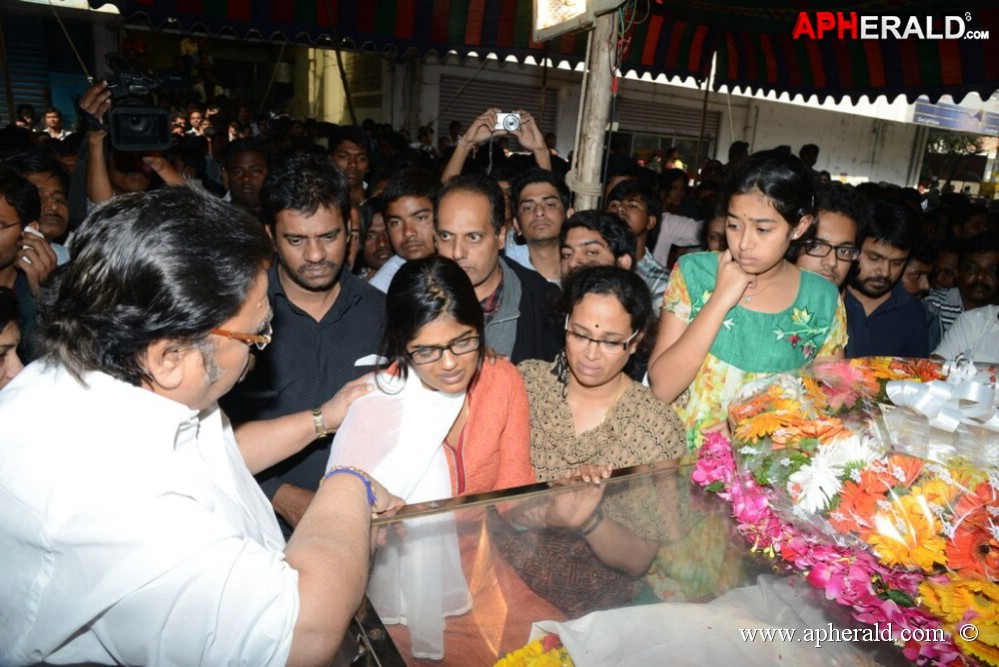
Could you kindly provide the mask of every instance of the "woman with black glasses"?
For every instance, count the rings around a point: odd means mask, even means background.
[[[483,363],[484,314],[466,272],[450,259],[433,256],[405,263],[394,276],[386,296],[387,323],[379,352],[387,365],[376,377],[376,390],[354,402],[338,432],[329,467],[352,466],[365,470],[409,504],[533,483],[534,476],[529,457],[529,421],[526,390],[517,368],[501,358]],[[442,658],[444,618],[468,611],[471,593],[461,569],[458,536],[451,516],[432,516],[405,520],[405,543],[390,531],[379,549],[367,594],[386,624],[406,623],[413,655],[424,659]]]
[[[413,444],[406,444],[405,457],[413,464],[406,466],[405,483],[394,492],[411,503],[528,484],[535,482],[529,458],[529,421],[526,390],[517,368],[502,358],[483,363],[484,315],[467,275],[455,262],[438,256],[407,262],[395,276],[387,292],[385,333],[379,350],[386,368],[376,376],[377,390],[353,405],[337,439],[347,441],[344,430],[359,425],[365,435],[358,441],[365,457],[371,455],[373,438],[390,449],[417,438],[423,443],[425,460],[420,460]],[[439,495],[428,497],[424,494],[408,497],[405,492],[431,461],[446,462],[451,488],[438,490]],[[388,460],[400,460],[402,452],[385,452]]]

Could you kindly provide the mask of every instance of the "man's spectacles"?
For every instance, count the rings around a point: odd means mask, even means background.
[[[407,356],[411,359],[414,364],[421,365],[432,363],[441,359],[445,350],[449,351],[453,355],[464,355],[480,349],[480,337],[476,335],[460,339],[446,346],[426,346],[420,347],[412,351],[407,351]]]
[[[269,319],[265,324],[261,333],[255,334],[251,334],[235,332],[223,329],[212,329],[209,333],[231,339],[235,339],[249,346],[254,346],[258,350],[263,350],[267,345],[271,343],[273,336],[273,331],[271,323]]]
[[[849,261],[854,261],[859,255],[860,249],[852,245],[846,245],[834,246],[822,241],[813,239],[807,242],[804,247],[804,252],[808,255],[815,257],[827,257],[831,251],[835,251],[836,260]]]
[[[569,328],[569,320],[567,316],[565,327],[566,337],[567,343],[575,345],[581,348],[585,348],[590,343],[595,344],[600,351],[607,354],[614,354],[626,352],[629,346],[639,334],[638,329],[623,341],[614,341],[602,339],[595,339],[577,332]]]

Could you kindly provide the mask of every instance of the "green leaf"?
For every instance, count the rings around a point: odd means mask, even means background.
[[[807,437],[809,438],[803,438],[798,441],[798,448],[804,452],[814,453],[813,452],[817,451],[819,444],[819,440],[816,438]]]
[[[713,482],[704,488],[707,492],[716,493],[722,492],[724,489],[724,483],[720,480]]]
[[[904,592],[896,589],[890,589],[887,593],[887,598],[901,606],[908,607],[914,607],[915,605],[913,598]]]

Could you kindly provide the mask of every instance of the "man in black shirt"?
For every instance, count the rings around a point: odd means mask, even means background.
[[[274,167],[264,184],[260,194],[262,216],[276,249],[276,264],[269,269],[269,300],[273,315],[273,342],[257,355],[256,368],[220,402],[234,423],[279,417],[306,409],[314,409],[316,440],[297,454],[256,476],[289,535],[308,505],[325,470],[332,439],[327,433],[323,405],[346,383],[372,370],[384,327],[384,296],[344,269],[350,206],[348,181],[327,156],[302,155]]]
[[[908,293],[900,279],[910,252],[919,240],[918,219],[914,213],[900,204],[878,201],[874,206],[870,225],[860,230],[857,240],[861,252],[853,270],[844,296],[849,338],[845,352],[847,358],[867,356],[897,356],[925,358],[929,356],[929,339],[924,310],[921,303]]]

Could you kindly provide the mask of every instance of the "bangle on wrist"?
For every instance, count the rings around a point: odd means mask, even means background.
[[[321,407],[318,407],[312,410],[313,423],[314,425],[317,438],[322,438],[328,436],[329,432],[326,428]]]
[[[602,512],[597,508],[588,520],[586,524],[579,528],[577,532],[584,537],[588,536],[596,530],[602,522],[604,518]]]
[[[377,502],[377,497],[374,492],[372,484],[369,477],[361,470],[353,467],[343,466],[339,466],[332,469],[326,473],[320,483],[321,484],[333,476],[339,474],[350,474],[360,479],[364,484],[366,491],[369,505],[373,507]]]

